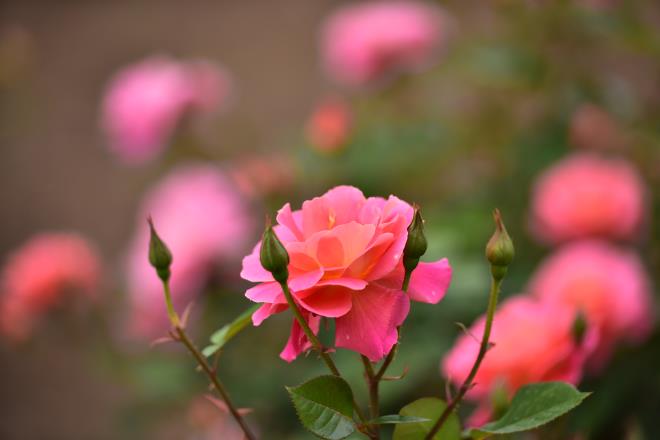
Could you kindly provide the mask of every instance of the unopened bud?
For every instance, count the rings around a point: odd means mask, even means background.
[[[573,323],[572,328],[572,333],[573,339],[577,345],[581,345],[584,339],[587,329],[588,324],[586,318],[586,317],[582,311],[578,311]]]
[[[427,240],[424,233],[424,222],[421,215],[419,207],[415,206],[414,216],[408,228],[408,234],[403,253],[403,262],[406,272],[412,272],[417,266],[422,255],[424,255],[427,249]]]
[[[496,208],[493,214],[496,226],[496,230],[490,239],[486,247],[486,256],[491,266],[491,273],[496,280],[501,280],[506,273],[508,266],[514,258],[514,248],[513,243],[507,232],[501,217],[500,211]]]
[[[284,246],[278,238],[269,222],[263,235],[261,244],[260,255],[260,260],[262,267],[271,273],[276,281],[280,283],[286,283],[289,274],[288,272],[289,256]]]
[[[172,254],[167,246],[158,235],[154,227],[151,217],[149,217],[148,222],[150,230],[149,257],[149,262],[156,270],[159,277],[163,282],[167,282],[171,274],[170,267],[173,259]]]

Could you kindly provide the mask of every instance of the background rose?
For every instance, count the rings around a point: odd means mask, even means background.
[[[566,245],[549,256],[541,265],[531,279],[528,290],[542,300],[559,303],[585,313],[589,325],[599,332],[599,344],[591,362],[600,366],[606,361],[618,342],[639,342],[648,335],[653,323],[652,299],[648,277],[639,258],[634,252],[620,249],[605,242],[595,241],[584,241]]]

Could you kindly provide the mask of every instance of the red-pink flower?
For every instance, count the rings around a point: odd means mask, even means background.
[[[648,335],[653,322],[652,301],[648,279],[640,259],[635,253],[617,248],[604,242],[592,241],[585,241],[567,245],[554,253],[542,264],[530,282],[528,291],[547,302],[559,303],[582,311],[586,316],[588,324],[599,332],[599,343],[591,362],[597,367],[606,361],[617,343],[623,341],[636,342]]]
[[[183,62],[165,57],[151,57],[125,68],[115,75],[107,89],[102,108],[102,125],[109,139],[111,149],[124,161],[134,164],[143,163],[157,156],[165,147],[176,129],[186,116],[196,113],[206,113],[214,111],[226,100],[230,86],[229,76],[223,69],[207,61],[202,60]]]
[[[409,312],[409,299],[434,304],[441,300],[450,282],[451,269],[446,258],[432,263],[421,263],[413,273],[407,295],[401,289],[403,275],[402,254],[407,238],[407,228],[412,219],[413,207],[393,195],[386,199],[378,197],[365,198],[359,189],[348,186],[339,186],[319,197],[304,202],[301,210],[292,211],[289,203],[279,210],[275,231],[290,255],[288,284],[295,299],[313,330],[317,333],[321,317],[334,318],[336,325],[335,345],[362,353],[374,361],[382,358],[398,339],[397,327],[402,324]],[[253,301],[263,304],[253,316],[253,325],[259,325],[271,315],[286,310],[288,306],[279,285],[260,264],[258,243],[251,255],[244,258],[241,276],[246,280],[261,283],[246,291],[246,296]],[[310,343],[295,320],[290,338],[280,357],[291,362],[300,353],[310,348]]]
[[[581,344],[577,342],[572,330],[576,314],[575,309],[552,303],[544,303],[527,296],[515,296],[503,302],[495,314],[490,341],[493,345],[487,352],[474,380],[475,385],[467,393],[467,398],[477,401],[481,404],[481,409],[476,412],[480,417],[489,413],[490,405],[489,401],[496,389],[503,389],[510,399],[520,387],[528,383],[560,380],[576,384],[581,378],[585,356],[593,342],[593,334],[588,334]],[[442,367],[445,375],[450,381],[460,386],[466,378],[477,357],[486,318],[482,316],[469,328],[468,333],[461,336],[443,361]]]
[[[149,230],[145,220],[151,215],[160,235],[173,253],[172,273],[170,282],[174,304],[180,309],[187,305],[204,286],[215,267],[221,262],[227,262],[244,250],[252,229],[252,222],[245,202],[229,181],[217,168],[207,165],[186,165],[174,170],[147,193],[138,212],[135,235],[131,244],[127,262],[127,277],[128,289],[133,308],[131,327],[133,333],[150,337],[160,336],[160,332],[168,327],[161,282],[148,261]]]
[[[442,43],[445,37],[445,25],[443,16],[439,9],[429,4],[413,1],[382,1],[370,2],[342,7],[327,20],[322,31],[322,53],[324,65],[329,75],[337,81],[351,85],[362,85],[380,79],[387,74],[402,71],[415,71],[427,66],[432,61],[434,53]]]
[[[322,152],[332,152],[342,148],[348,140],[350,133],[352,122],[352,116],[351,111],[346,102],[336,98],[325,100],[315,109],[307,123],[306,130],[307,138],[312,147]]]
[[[626,161],[619,159],[606,159],[592,154],[576,154],[561,161],[542,174],[535,185],[532,206],[532,229],[541,240],[554,243],[580,238],[597,236],[621,239],[632,239],[638,234],[645,210],[644,187],[638,172]]]
[[[35,236],[9,256],[2,273],[0,304],[0,330],[13,340],[19,341],[28,337],[42,315],[65,301],[67,296],[72,293],[81,294],[92,299],[96,296],[100,273],[100,263],[96,252],[88,241],[75,233],[43,233]]]

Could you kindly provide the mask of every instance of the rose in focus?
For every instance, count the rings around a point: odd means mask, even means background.
[[[366,198],[358,188],[340,185],[321,196],[304,202],[301,210],[293,211],[289,203],[279,210],[274,230],[288,252],[290,260],[288,285],[294,298],[313,331],[318,332],[321,317],[335,319],[336,327],[335,346],[357,351],[375,362],[387,354],[398,338],[397,327],[402,324],[409,312],[409,299],[434,304],[442,300],[451,278],[451,269],[446,259],[430,263],[421,262],[413,274],[407,294],[401,290],[404,274],[402,256],[407,237],[407,228],[413,218],[413,207],[393,195],[388,198],[372,197]],[[260,242],[249,256],[244,258],[241,276],[245,279],[260,284],[246,291],[247,298],[262,305],[253,316],[253,325],[260,325],[266,318],[289,308],[280,286],[261,265],[259,257]],[[298,323],[294,320],[289,341],[280,356],[290,362],[311,346]]]

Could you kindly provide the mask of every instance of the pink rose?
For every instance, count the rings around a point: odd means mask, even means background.
[[[223,261],[231,260],[245,250],[245,246],[251,235],[252,223],[246,203],[227,178],[215,167],[208,165],[186,165],[174,170],[147,193],[138,212],[135,234],[131,244],[127,261],[127,285],[133,308],[131,328],[134,334],[150,337],[157,336],[168,326],[161,283],[148,261],[149,230],[145,219],[151,215],[160,235],[173,252],[172,274],[170,282],[174,303],[181,310],[201,291],[216,265]]]
[[[581,345],[576,342],[572,330],[576,314],[574,308],[562,307],[553,303],[543,303],[527,296],[515,296],[503,302],[495,313],[490,341],[493,345],[487,352],[474,380],[475,385],[467,393],[466,398],[477,401],[482,405],[472,422],[479,424],[484,423],[490,414],[490,399],[493,392],[501,386],[510,399],[521,386],[529,383],[548,381],[565,381],[575,384],[581,379],[584,360],[588,347],[592,345],[593,335],[589,334]],[[443,372],[450,381],[459,386],[464,382],[476,359],[485,323],[485,316],[481,316],[468,330],[469,334],[461,335],[454,346],[444,359],[442,365]]]
[[[318,106],[312,114],[307,124],[306,131],[308,142],[317,150],[323,152],[331,152],[336,151],[344,147],[349,138],[352,122],[352,116],[351,111],[347,103],[339,99],[327,99]]]
[[[193,113],[207,113],[216,110],[227,97],[230,85],[229,76],[223,69],[207,61],[180,62],[166,57],[152,57],[125,68],[115,75],[107,89],[102,108],[102,125],[109,139],[111,148],[122,159],[128,163],[137,164],[151,160],[163,150],[179,125],[185,117]]]
[[[544,241],[555,243],[584,237],[599,236],[621,239],[631,239],[638,235],[645,209],[644,196],[644,186],[638,173],[631,165],[621,159],[606,159],[590,154],[576,154],[563,160],[543,173],[536,183],[532,203],[532,228],[538,238]]]
[[[323,62],[326,70],[330,76],[339,82],[351,85],[362,85],[380,79],[388,73],[400,71],[413,71],[421,69],[430,63],[436,50],[444,40],[444,19],[439,9],[428,4],[412,1],[380,1],[344,6],[328,18],[323,28],[321,38]]]
[[[599,344],[591,362],[597,367],[606,362],[614,347],[619,341],[638,342],[648,335],[653,322],[652,301],[648,278],[641,262],[635,253],[619,249],[604,242],[592,241],[585,241],[567,245],[554,253],[540,266],[529,285],[529,292],[546,301],[562,304],[582,311],[586,316],[589,325],[599,332]]]
[[[451,280],[451,269],[446,258],[432,263],[421,263],[413,273],[407,295],[401,289],[403,277],[402,254],[407,238],[407,228],[412,219],[413,207],[393,195],[386,199],[378,197],[365,198],[358,188],[340,185],[317,198],[304,202],[301,210],[292,211],[289,203],[279,210],[275,230],[290,255],[288,284],[294,297],[313,330],[317,333],[321,317],[334,318],[336,325],[335,345],[362,353],[374,361],[381,359],[397,341],[397,327],[402,324],[408,313],[410,299],[434,304],[442,299]],[[246,296],[253,301],[263,304],[253,316],[253,323],[257,326],[272,314],[285,311],[288,307],[279,285],[261,265],[259,257],[260,243],[251,254],[244,258],[241,276],[246,280],[261,283],[246,291]],[[289,341],[280,356],[291,362],[300,353],[310,348],[310,344],[295,320]]]
[[[100,274],[100,265],[99,258],[95,250],[87,240],[74,233],[43,233],[35,236],[9,256],[2,272],[2,284],[0,300],[0,331],[16,342],[28,338],[41,316],[64,301],[69,294],[76,293],[92,298],[96,297]]]

